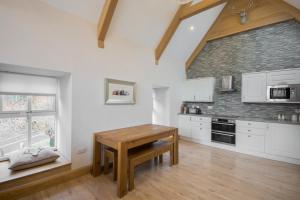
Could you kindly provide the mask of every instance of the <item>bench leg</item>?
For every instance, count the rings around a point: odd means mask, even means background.
[[[158,162],[158,157],[154,157],[154,163],[157,164]]]
[[[133,164],[133,163],[128,164],[130,165],[129,168],[129,191],[133,190],[134,188],[134,168],[135,168]]]
[[[118,158],[116,154],[114,154],[113,167],[113,180],[116,181],[117,180],[117,176],[118,162]]]
[[[109,172],[109,157],[105,151],[104,156],[104,174],[108,174]]]
[[[162,164],[163,162],[163,154],[160,154],[159,157],[159,163]]]
[[[174,163],[173,154],[174,156],[174,150],[173,145],[170,150],[170,159],[169,164],[171,167]]]

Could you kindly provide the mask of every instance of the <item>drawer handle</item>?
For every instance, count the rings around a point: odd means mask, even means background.
[[[252,135],[248,135],[248,138],[252,137],[250,136]]]
[[[248,132],[251,132],[251,130],[248,130]]]

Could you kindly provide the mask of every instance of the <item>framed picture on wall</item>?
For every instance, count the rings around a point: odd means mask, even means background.
[[[123,80],[107,79],[109,78],[105,79],[105,104],[135,104],[136,102],[136,84],[135,82],[121,81]]]

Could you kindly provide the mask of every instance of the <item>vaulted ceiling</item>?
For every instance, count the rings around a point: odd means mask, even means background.
[[[122,0],[119,1],[110,26],[108,31],[107,38],[115,36],[121,37],[129,41],[154,50],[173,17],[178,7],[177,0]],[[217,6],[185,20],[181,23],[166,49],[162,57],[167,56],[172,56],[180,62],[184,63],[191,54],[221,11],[224,5]],[[100,14],[105,1],[106,0],[40,0],[52,5],[59,9],[79,16],[97,25]],[[287,2],[300,9],[300,0],[284,0]],[[200,0],[194,0],[193,4],[202,1]],[[189,30],[192,25],[195,30]]]

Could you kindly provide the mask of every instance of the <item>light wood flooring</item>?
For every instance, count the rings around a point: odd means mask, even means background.
[[[127,200],[200,200],[207,199],[212,200],[216,199],[225,200],[300,200],[300,166],[265,159],[219,149],[184,141],[180,141],[179,152],[179,165],[171,167],[169,167],[168,154],[164,158],[164,164],[155,166],[153,163],[146,163],[138,168],[135,178],[136,182],[136,187],[134,191],[130,192],[122,199]],[[102,200],[118,199],[116,193],[116,183],[112,181],[112,174],[95,178],[90,175],[86,175],[70,181],[31,195],[21,199],[26,200],[91,200],[95,199]]]

